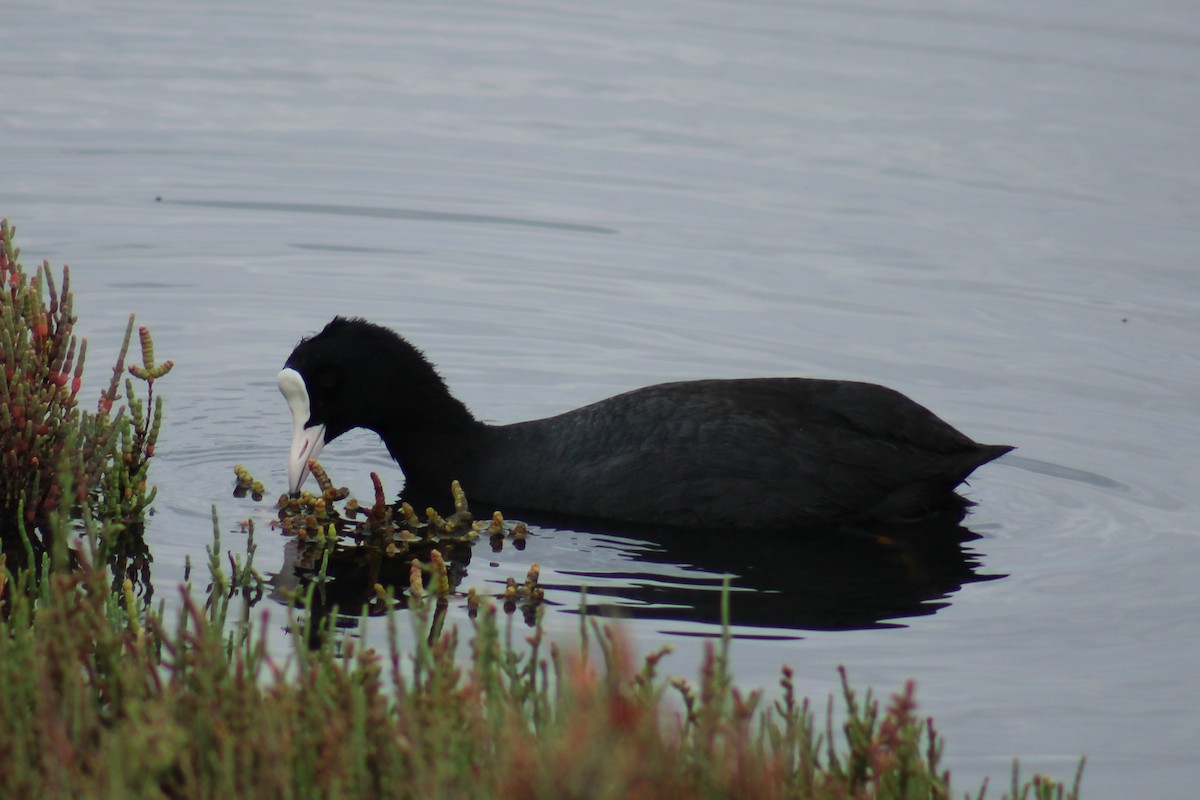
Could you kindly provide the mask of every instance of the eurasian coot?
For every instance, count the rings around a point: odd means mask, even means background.
[[[902,394],[881,386],[861,382],[791,378],[692,381],[661,384],[628,392],[550,418],[500,426],[482,423],[457,399],[421,352],[394,332],[363,320],[338,317],[294,349],[277,380],[294,419],[288,486],[296,493],[308,473],[307,462],[328,442],[357,426],[377,432],[406,476],[407,488],[448,495],[450,481],[458,479],[472,501],[586,517],[696,528],[786,529],[877,522],[911,522],[937,515],[960,519],[970,503],[953,490],[977,467],[1011,450],[1010,446],[978,444]]]

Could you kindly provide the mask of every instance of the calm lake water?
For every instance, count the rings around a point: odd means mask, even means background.
[[[1200,5],[1188,2],[673,2],[454,4],[274,2],[6,3],[0,28],[0,212],[18,225],[26,262],[70,263],[93,383],[102,381],[131,310],[178,367],[161,385],[168,409],[154,473],[160,496],[149,532],[160,596],[181,579],[185,557],[202,564],[213,503],[236,550],[236,519],[257,519],[260,569],[284,570],[287,540],[264,529],[269,508],[230,497],[233,464],[244,463],[276,493],[284,487],[290,421],[273,379],[296,340],[340,312],[394,326],[426,351],[476,414],[499,423],[544,416],[644,384],[684,378],[798,375],[863,379],[898,387],[977,439],[1020,447],[971,479],[973,541],[961,551],[898,557],[808,549],[791,542],[699,543],[536,527],[525,551],[476,549],[463,586],[490,592],[539,561],[549,592],[548,628],[564,637],[576,628],[580,584],[598,606],[623,608],[638,646],[675,645],[670,671],[691,676],[713,624],[722,571],[737,571],[735,673],[742,684],[772,688],[786,662],[806,695],[826,697],[843,663],[856,684],[891,691],[915,677],[923,710],[938,721],[959,791],[1006,776],[1014,755],[1025,768],[1067,777],[1086,753],[1086,797],[1195,797],[1200,739],[1200,527]],[[356,433],[325,450],[323,462],[363,497],[374,469],[395,489],[404,480],[372,434]]]

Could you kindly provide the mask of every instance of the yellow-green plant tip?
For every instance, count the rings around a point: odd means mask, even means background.
[[[442,554],[439,550],[435,549],[430,552],[430,558],[432,565],[435,582],[435,593],[440,597],[448,597],[451,591],[449,577],[446,563]]]
[[[424,591],[421,566],[417,559],[412,559],[410,564],[409,581],[409,586],[410,596],[415,599],[420,599],[424,597]]]
[[[127,577],[123,582],[122,586],[129,626],[132,631],[136,634],[140,633],[141,628],[138,616],[137,604],[132,581]]]
[[[462,512],[467,511],[468,507],[466,496],[458,480],[453,480],[451,484],[451,491],[456,512]]]
[[[142,351],[144,365],[148,368],[152,368],[154,364],[153,351],[153,344],[150,332],[148,326],[139,326],[139,339]]]

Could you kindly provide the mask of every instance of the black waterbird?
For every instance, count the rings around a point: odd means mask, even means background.
[[[472,501],[583,517],[692,528],[752,528],[770,530],[921,521],[933,517],[960,520],[971,503],[954,490],[978,467],[1013,449],[1007,445],[980,445],[898,391],[864,382],[791,378],[685,381],[634,390],[549,418],[506,425],[483,424],[451,393],[433,366],[418,349],[387,328],[363,320],[336,317],[319,333],[298,343],[277,379],[294,419],[288,487],[295,494],[308,474],[307,463],[330,441],[358,426],[378,433],[406,476],[407,489],[446,495],[452,480],[459,479]]]

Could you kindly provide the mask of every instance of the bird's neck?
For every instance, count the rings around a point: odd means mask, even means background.
[[[419,399],[411,405],[401,402],[401,406],[420,410],[390,418],[376,429],[391,455],[398,463],[409,481],[430,484],[439,484],[435,488],[448,489],[450,480],[457,478],[458,465],[470,460],[473,447],[488,426],[475,418],[465,405],[446,391]]]

